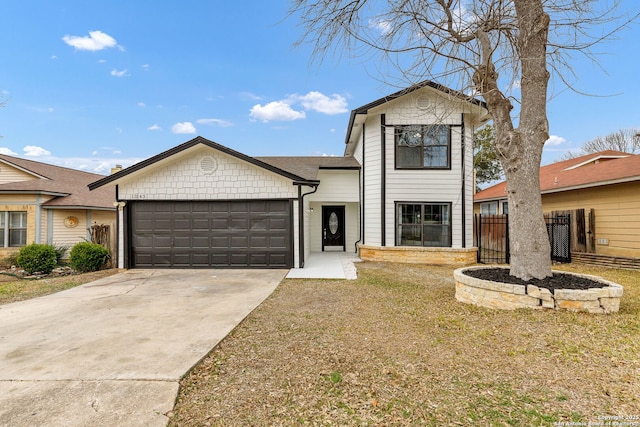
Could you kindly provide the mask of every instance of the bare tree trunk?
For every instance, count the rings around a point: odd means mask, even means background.
[[[547,69],[546,49],[550,19],[548,14],[544,12],[542,0],[515,0],[515,6],[520,28],[517,45],[519,51],[522,69],[522,78],[521,82],[522,100],[519,128],[520,133],[521,161],[517,162],[515,169],[510,162],[507,173],[510,226],[513,231],[511,245],[511,275],[527,280],[534,278],[540,279],[551,276],[550,245],[544,222],[540,192],[539,171],[543,147],[549,136],[546,108],[549,73]]]
[[[549,16],[544,12],[541,0],[514,0],[520,28],[517,45],[522,71],[521,87],[522,95],[519,127],[515,128],[510,114],[513,107],[510,101],[499,89],[498,76],[492,59],[493,47],[487,34],[479,33],[478,37],[482,51],[483,63],[478,67],[474,77],[474,84],[481,92],[493,117],[495,128],[497,153],[501,161],[507,182],[511,255],[510,262],[510,274],[524,280],[539,279],[551,276],[550,247],[543,216],[539,180],[539,170],[544,144],[548,138],[548,126],[546,110],[546,100],[549,75],[546,66],[546,47],[549,24]]]

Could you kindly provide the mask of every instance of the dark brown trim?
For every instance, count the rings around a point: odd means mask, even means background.
[[[364,246],[365,242],[365,237],[366,233],[365,224],[365,215],[366,209],[365,205],[366,199],[366,177],[365,173],[366,169],[365,150],[366,145],[365,143],[366,127],[363,123],[362,132],[362,162],[361,175],[362,173],[361,182],[362,187],[361,190],[361,222],[361,241]]]
[[[359,170],[362,168],[359,166],[338,166],[334,167],[326,166],[319,166],[318,169],[321,170]]]
[[[92,183],[88,185],[89,189],[93,190],[109,183],[115,181],[132,173],[143,169],[159,161],[163,160],[199,144],[204,145],[221,152],[272,172],[293,180],[300,183],[307,183],[316,184],[318,181],[311,181],[273,166],[255,158],[251,157],[199,136],[193,139],[150,158],[142,161],[120,171]]]
[[[462,193],[462,208],[461,206],[462,214],[462,225],[461,229],[462,233],[462,239],[461,243],[462,248],[466,248],[466,182],[465,165],[466,167],[465,158],[466,154],[465,147],[465,116],[463,112],[461,115],[461,123],[460,127],[461,137],[461,158],[462,156],[461,165]],[[476,185],[473,182],[472,185]]]
[[[380,129],[381,135],[381,245],[382,247],[386,246],[386,125],[386,118],[385,114],[381,114],[381,125]]]

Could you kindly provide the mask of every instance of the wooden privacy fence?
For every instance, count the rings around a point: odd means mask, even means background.
[[[575,210],[553,211],[544,215],[551,248],[551,259],[558,262],[571,262],[571,252],[595,253],[595,214],[592,208],[587,215],[584,208]],[[508,264],[510,260],[509,231],[508,224],[508,215],[486,214],[476,214],[474,220],[474,245],[478,247],[478,263],[489,263]]]

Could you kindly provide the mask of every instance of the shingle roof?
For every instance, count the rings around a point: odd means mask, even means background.
[[[0,163],[4,163],[12,166],[34,175],[38,179],[0,184],[0,194],[22,193],[33,194],[47,194],[57,196],[41,206],[45,207],[93,208],[114,210],[115,188],[105,188],[91,193],[86,185],[104,177],[101,175],[5,155],[0,155]]]
[[[351,111],[349,121],[347,128],[347,133],[345,137],[345,144],[349,144],[355,121],[356,116],[366,114],[370,111],[369,110],[396,99],[422,88],[429,87],[449,95],[466,101],[486,110],[487,108],[486,103],[483,101],[469,96],[461,92],[432,81],[426,80],[403,89],[366,104]]]
[[[621,182],[640,180],[640,156],[611,150],[581,156],[576,158],[547,165],[540,168],[540,189],[543,194],[570,190],[580,188],[587,188]],[[479,192],[474,197],[474,201],[482,201],[506,198],[506,183],[504,181]]]
[[[285,177],[297,181],[307,181],[311,184],[316,185],[318,168],[360,168],[354,158],[336,157],[251,157],[207,139],[197,135],[197,137],[180,145],[138,163],[111,175],[90,183],[88,188],[95,190],[124,177],[200,144],[207,146]]]
[[[317,180],[318,169],[360,169],[359,163],[352,157],[348,157],[310,156],[306,157],[298,156],[272,156],[268,157],[256,157],[256,159],[280,169],[284,170],[309,180]]]

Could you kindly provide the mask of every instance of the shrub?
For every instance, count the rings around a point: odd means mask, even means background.
[[[70,257],[69,261],[72,268],[79,272],[88,272],[100,270],[105,264],[109,258],[109,251],[101,245],[88,242],[81,242],[73,246],[70,253]]]
[[[17,260],[18,252],[14,252],[9,254],[3,259],[2,264],[4,267],[8,268],[12,266],[17,266]]]
[[[56,261],[59,266],[64,264],[63,258],[69,249],[69,246],[54,246],[54,249],[56,253]]]
[[[22,247],[18,253],[16,260],[16,265],[30,274],[38,273],[47,274],[51,272],[57,265],[56,254],[55,248],[51,245],[45,244],[38,244],[34,243],[29,245]]]

